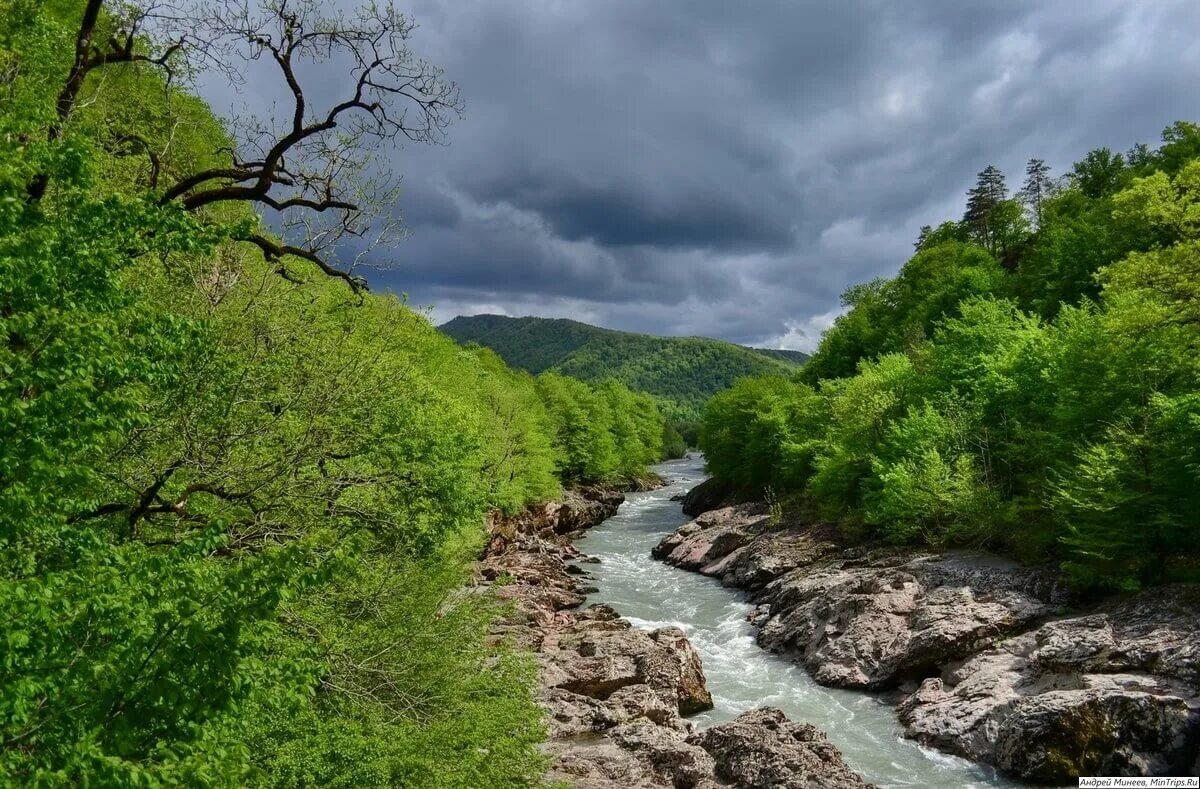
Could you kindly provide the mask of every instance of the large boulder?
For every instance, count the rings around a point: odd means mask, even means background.
[[[774,789],[820,787],[831,789],[869,786],[845,764],[838,750],[821,731],[810,725],[793,722],[779,709],[762,708],[744,713],[732,722],[713,726],[691,737],[689,741],[698,744],[712,756],[718,778],[745,789]]]
[[[1079,775],[1118,775],[1131,776],[1191,774],[1200,756],[1200,603],[1194,588],[1177,587],[1152,590],[1102,607],[1096,613],[1053,620],[1032,631],[1008,639],[925,682],[897,710],[909,736],[936,747],[997,766],[1027,780],[1050,783],[1068,781]]]
[[[769,518],[760,505],[741,505],[708,511],[661,540],[652,550],[652,555],[682,569],[701,571],[739,549],[767,527]]]
[[[655,773],[668,778],[673,786],[681,787],[713,786],[717,783],[713,780],[715,767],[712,757],[703,749],[693,744],[681,733],[643,723],[634,723],[616,727],[609,736],[623,748],[640,756],[651,765]]]
[[[625,499],[624,493],[608,488],[593,486],[568,491],[564,493],[554,526],[554,531],[561,535],[569,535],[590,529],[615,514]]]
[[[814,525],[801,528],[787,528],[775,523],[764,504],[752,502],[710,509],[662,539],[651,552],[654,557],[676,566],[720,579],[724,584],[753,591],[793,569],[808,566],[840,549],[830,528]]]
[[[704,750],[688,743],[685,734],[648,723],[632,723],[613,728],[603,738],[597,736],[551,740],[543,749],[552,758],[552,765],[546,777],[551,784],[565,783],[576,789],[624,789],[628,787],[691,787],[695,789],[709,789],[718,785],[713,777],[713,761]]]
[[[650,637],[665,650],[666,659],[654,665],[649,659],[643,662],[649,676],[659,678],[658,682],[675,689],[679,715],[687,716],[713,708],[713,699],[707,688],[700,656],[682,631],[676,627],[663,627],[651,632]]]
[[[690,489],[685,495],[682,502],[683,512],[691,517],[695,517],[709,510],[717,508],[728,502],[733,496],[734,490],[732,486],[718,481],[714,478],[708,478]]]
[[[657,706],[670,706],[681,716],[712,708],[712,698],[707,689],[700,659],[694,648],[678,628],[668,627],[651,632],[633,628],[624,620],[594,619],[584,616],[554,630],[543,638],[539,655],[543,685],[599,700],[608,700],[616,691],[643,684],[658,701]]]
[[[758,642],[770,650],[796,655],[819,682],[832,686],[875,689],[893,686],[905,679],[925,675],[949,661],[978,650],[1050,613],[1049,605],[1019,592],[985,587],[955,586],[927,587],[912,563],[898,565],[868,564],[862,566],[828,565],[808,571],[792,571],[768,587],[761,598],[770,608],[770,615],[759,629]]]

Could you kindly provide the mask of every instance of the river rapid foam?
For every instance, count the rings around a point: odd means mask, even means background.
[[[677,501],[670,501],[704,479],[702,458],[694,455],[686,459],[664,463],[654,469],[671,483],[654,491],[631,493],[616,514],[575,543],[581,551],[601,559],[587,568],[598,591],[589,596],[588,603],[607,603],[638,627],[678,626],[700,654],[715,708],[690,719],[700,727],[731,720],[746,710],[765,705],[781,708],[794,720],[810,723],[825,731],[850,766],[880,787],[984,787],[1015,786],[989,768],[928,749],[902,737],[892,707],[873,694],[822,687],[812,680],[802,667],[758,647],[746,615],[751,608],[740,593],[706,577],[657,562],[649,554],[660,539],[688,521]]]

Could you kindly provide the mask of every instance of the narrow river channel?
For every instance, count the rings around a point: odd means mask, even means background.
[[[695,456],[655,467],[671,484],[655,491],[631,494],[616,515],[590,531],[577,547],[601,560],[599,565],[586,565],[599,589],[588,601],[608,603],[636,626],[651,628],[673,624],[683,629],[701,656],[716,709],[691,719],[699,726],[730,720],[746,710],[767,705],[783,709],[792,719],[811,723],[824,730],[841,751],[849,765],[880,787],[983,787],[1012,785],[985,767],[920,747],[902,737],[892,708],[870,694],[822,687],[813,681],[801,667],[757,647],[746,614],[750,607],[738,592],[724,587],[714,580],[652,560],[649,550],[664,536],[689,520],[671,497],[684,492],[704,478],[702,460]]]

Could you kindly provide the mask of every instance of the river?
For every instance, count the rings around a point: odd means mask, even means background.
[[[931,750],[904,739],[892,708],[869,693],[827,688],[816,684],[801,667],[758,647],[746,615],[751,607],[738,591],[723,587],[715,580],[652,560],[650,550],[661,538],[688,521],[678,502],[669,500],[704,479],[701,457],[662,463],[655,469],[671,483],[655,491],[630,494],[616,515],[595,528],[576,544],[581,550],[600,559],[599,565],[585,565],[599,590],[587,601],[608,603],[636,626],[651,628],[674,624],[684,631],[700,655],[716,709],[690,719],[700,727],[732,719],[748,709],[767,705],[781,708],[794,720],[810,723],[825,731],[849,764],[871,782],[883,787],[975,787],[1014,786],[985,767]]]

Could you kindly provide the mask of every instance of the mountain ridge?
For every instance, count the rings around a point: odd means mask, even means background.
[[[511,365],[538,374],[549,371],[587,380],[612,377],[658,398],[672,418],[683,420],[697,419],[704,400],[742,376],[793,372],[808,356],[802,352],[779,349],[758,349],[712,338],[698,337],[665,337],[600,327],[566,318],[516,317],[488,314],[458,316],[437,328],[460,343],[476,343],[492,349]]]

